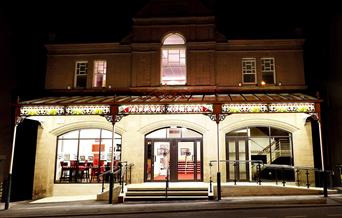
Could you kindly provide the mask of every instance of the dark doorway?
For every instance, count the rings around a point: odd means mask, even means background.
[[[11,201],[31,200],[32,198],[33,186],[34,174],[35,158],[37,138],[37,133],[39,122],[31,120],[25,119],[22,123],[18,125],[17,132],[15,150],[14,154],[13,171],[13,179],[12,186]]]

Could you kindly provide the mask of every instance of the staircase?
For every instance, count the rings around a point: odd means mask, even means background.
[[[276,139],[278,140],[274,140],[271,144],[266,147],[260,152],[259,151],[258,155],[265,156],[265,159],[267,159],[266,164],[290,165],[291,165],[292,160],[290,146],[290,142],[286,139]],[[292,170],[284,170],[282,173],[280,169],[261,168],[260,177],[264,180],[272,180],[279,179],[277,180],[283,179],[287,181],[294,181],[295,176],[294,175],[294,171]],[[271,157],[269,154],[271,150]]]
[[[167,193],[167,198],[166,196],[165,187],[127,187],[126,198],[125,196],[124,201],[151,201],[174,200],[204,200],[208,199],[208,187],[169,187]]]
[[[192,161],[184,162],[186,161],[178,161],[178,173],[182,174],[193,173],[194,173],[194,162]],[[197,163],[197,169],[200,169],[201,167],[201,163],[199,160]]]

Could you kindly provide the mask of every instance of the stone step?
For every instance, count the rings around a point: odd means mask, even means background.
[[[208,195],[208,191],[206,190],[202,191],[169,191],[167,192],[169,196],[206,196]],[[144,191],[146,192],[138,191],[128,191],[126,194],[126,196],[165,196],[165,190],[163,191]]]
[[[206,187],[169,187],[168,190],[171,191],[206,191],[209,189]],[[143,191],[141,192],[148,191],[165,191],[165,187],[127,187],[127,191]]]
[[[164,196],[126,196],[125,199],[125,201],[158,201],[175,200],[204,200],[208,199],[208,196],[168,196],[167,198]]]

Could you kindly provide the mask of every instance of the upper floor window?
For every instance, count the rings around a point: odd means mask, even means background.
[[[88,67],[88,62],[86,61],[78,61],[76,62],[75,79],[74,86],[77,88],[85,88],[87,87],[87,83]]]
[[[256,84],[256,59],[254,58],[243,58],[242,61],[242,75],[243,83],[246,84]]]
[[[107,62],[104,60],[98,60],[94,61],[94,70],[93,83],[93,87],[105,87],[106,85],[106,80]]]
[[[261,63],[262,81],[266,84],[275,84],[275,59],[273,58],[261,58]]]
[[[166,85],[186,85],[186,54],[185,39],[179,34],[175,33],[166,36],[163,41],[163,43],[161,51],[162,55],[161,60],[161,84]]]

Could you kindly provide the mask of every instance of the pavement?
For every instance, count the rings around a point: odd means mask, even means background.
[[[219,201],[215,200],[199,200],[193,201],[187,200],[179,201],[153,201],[129,202],[118,204],[109,204],[104,201],[95,201],[94,199],[84,197],[78,198],[75,196],[68,199],[56,199],[33,201],[23,201],[11,203],[9,210],[4,210],[4,204],[1,202],[0,217],[53,217],[76,216],[106,215],[127,214],[156,213],[161,213],[187,211],[199,211],[222,210],[249,208],[303,207],[322,206],[342,207],[342,194],[331,194],[326,198],[321,195],[282,196],[226,197]]]

